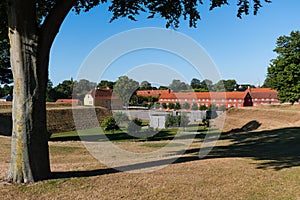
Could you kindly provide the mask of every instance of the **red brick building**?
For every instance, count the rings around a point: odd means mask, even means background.
[[[204,104],[207,108],[208,107],[212,104],[213,104],[219,107],[221,106],[225,106],[227,108],[234,107],[238,108],[240,107],[251,106],[253,105],[251,97],[248,91],[244,92],[177,92],[173,93],[173,92],[162,94],[159,98],[159,103],[166,103],[167,105],[170,103],[175,103],[173,104],[180,103],[181,105],[188,102],[191,106],[193,103],[197,103],[198,107],[199,107]]]
[[[122,107],[122,103],[120,99],[116,96],[113,95],[113,91],[110,89],[92,89],[85,95],[84,100],[84,105],[91,106],[101,106],[109,109],[114,108],[120,108]]]
[[[263,104],[279,104],[280,102],[277,97],[277,91],[269,88],[251,88],[247,89],[247,93],[248,91],[251,97],[253,102],[253,106],[257,106]]]

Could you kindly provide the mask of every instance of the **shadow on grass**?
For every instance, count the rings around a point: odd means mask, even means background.
[[[279,170],[296,166],[300,166],[300,127],[293,127],[289,128],[285,128],[272,130],[252,132],[228,132],[221,135],[220,140],[229,140],[231,144],[223,146],[218,146],[213,148],[213,149],[205,159],[214,158],[226,158],[235,157],[246,158],[250,158],[254,160],[260,161],[257,168],[262,169],[270,169]],[[185,153],[194,153],[199,152],[200,149],[191,149]]]
[[[174,137],[174,133],[167,131],[160,131],[160,132],[153,136],[148,138],[140,138],[129,135],[125,132],[111,133],[103,135],[94,135],[96,134],[88,135],[84,135],[80,136],[76,135],[68,136],[63,136],[53,137],[48,140],[51,141],[100,141],[98,142],[110,140],[109,141],[117,142],[136,141],[136,142],[141,141],[153,141],[168,140],[172,140]]]
[[[285,128],[273,130],[253,132],[231,132],[223,133],[219,140],[226,140],[230,141],[230,144],[225,146],[218,146],[213,148],[213,149],[204,159],[237,157],[242,158],[248,158],[262,162],[256,163],[258,169],[270,169],[279,170],[296,166],[300,166],[300,127],[292,127],[290,128]],[[60,172],[53,172],[53,178],[85,177],[116,173],[124,170],[128,171],[161,166],[170,164],[171,159],[163,159],[158,161],[154,161],[124,166],[113,169],[112,168],[86,171]],[[181,157],[171,164],[184,163],[199,160],[198,154],[200,149],[196,148],[194,149],[190,149],[186,151],[184,157]]]
[[[49,141],[99,141],[99,142],[103,141],[107,141],[107,139],[111,141],[117,142],[136,141],[136,142],[143,141],[155,141],[172,140],[177,133],[178,129],[163,129],[165,130],[161,130],[157,133],[152,134],[154,133],[141,132],[141,137],[135,137],[126,133],[127,132],[120,132],[120,131],[113,133],[108,133],[104,135],[99,134],[95,133],[91,134],[84,134],[80,136],[76,133],[64,135],[64,133],[55,136],[50,138]],[[153,135],[150,137],[146,137],[150,135]]]
[[[156,161],[153,161],[141,163],[130,165],[123,166],[116,168],[99,169],[87,171],[81,171],[61,172],[52,172],[52,178],[56,179],[63,178],[85,177],[98,176],[107,174],[111,174],[118,173],[124,171],[130,171],[149,168],[154,167],[165,166],[163,165],[182,163],[189,162],[197,160],[199,160],[199,156],[185,156],[187,157],[182,157],[177,159],[176,161],[172,162],[174,160],[173,158],[169,159],[164,159]]]

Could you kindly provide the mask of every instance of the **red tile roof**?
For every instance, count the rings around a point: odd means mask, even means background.
[[[58,103],[66,103],[74,105],[79,105],[80,101],[79,99],[59,99],[55,102]]]
[[[270,88],[249,88],[251,89],[247,89],[247,90],[250,94],[253,100],[254,99],[277,99],[277,93],[278,93],[277,91]]]
[[[120,99],[117,96],[113,95],[113,91],[110,89],[94,89],[90,90],[87,94],[89,94],[93,96],[93,98],[98,99],[108,99],[106,100],[113,99]]]
[[[227,99],[244,99],[246,96],[248,92],[174,92],[176,93],[170,92],[172,93],[162,94],[160,97],[160,99]]]
[[[137,96],[150,97],[148,96],[158,97],[163,94],[166,94],[172,92],[168,90],[138,90],[137,92]]]

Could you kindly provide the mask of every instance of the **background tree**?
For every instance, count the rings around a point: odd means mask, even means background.
[[[222,92],[220,91],[225,92],[226,91],[224,83],[224,80],[221,80],[219,81],[213,85],[213,91],[217,91]]]
[[[4,84],[6,83],[8,84],[12,82],[13,76],[12,78],[12,73],[10,67],[10,60],[9,45],[8,32],[7,25],[8,21],[7,20],[6,7],[5,3],[0,3],[0,15],[1,19],[0,24],[0,34],[0,84]]]
[[[55,92],[54,101],[56,101],[58,99],[68,99],[72,98],[74,83],[74,81],[72,80],[65,80],[61,83],[60,83],[55,87],[54,88]]]
[[[49,79],[48,80],[47,86],[46,97],[46,101],[48,102],[52,102],[56,101],[56,91],[54,90],[52,81]]]
[[[89,82],[91,81],[84,79],[82,79],[78,81],[75,81],[73,85],[73,89],[72,94],[73,98],[76,98],[82,101],[83,101],[84,97],[89,90],[90,92],[90,90],[95,88],[97,84],[94,82]]]
[[[236,80],[232,79],[227,79],[229,80],[224,80],[224,82],[223,83],[226,91],[234,91],[235,87],[237,83]]]
[[[293,103],[298,101],[300,98],[300,31],[292,31],[289,36],[281,36],[277,39],[276,46],[274,50],[278,55],[275,59],[271,60],[271,63],[268,69],[267,77],[265,81],[264,86],[270,87],[274,89],[278,90],[278,99],[284,102],[289,102]]]
[[[230,80],[221,80],[217,82],[217,83],[213,85],[213,90],[216,91],[234,91],[236,85],[236,81],[232,79],[228,79]]]
[[[213,82],[210,80],[206,79],[202,81],[201,82],[201,87],[202,91],[212,91],[213,89]]]
[[[113,87],[115,83],[116,82],[105,80],[101,80],[101,82],[96,86],[101,89],[105,89],[110,88],[108,89],[113,89]]]
[[[170,89],[166,86],[161,86],[157,89],[160,90],[167,90]]]
[[[170,89],[176,92],[178,91],[187,90],[191,87],[190,86],[184,82],[183,82],[179,80],[173,80],[171,84],[169,86]]]
[[[6,84],[4,86],[0,88],[0,97],[2,97],[8,95],[12,95],[13,91],[13,86]]]
[[[8,34],[11,42],[10,45],[10,60],[12,71],[14,75],[14,92],[13,111],[12,115],[13,121],[12,152],[11,164],[7,179],[12,182],[32,182],[36,180],[44,179],[50,176],[50,169],[48,143],[48,137],[46,127],[46,93],[48,77],[48,69],[50,49],[55,38],[62,24],[68,13],[72,10],[78,13],[82,11],[88,11],[101,3],[107,2],[107,0],[40,0],[36,1],[32,0],[1,0],[0,7],[5,8],[7,12],[1,12],[1,18],[8,23],[0,26],[1,32],[9,28]],[[115,0],[111,2],[109,9],[113,15],[111,21],[123,16],[135,21],[135,16],[143,12],[149,13],[149,18],[153,18],[157,14],[166,20],[166,27],[172,26],[178,27],[180,19],[188,20],[190,26],[196,27],[196,23],[200,19],[199,4],[204,3],[201,1],[193,0],[189,1],[183,0],[163,1],[159,0],[135,1],[127,1]],[[254,15],[261,6],[261,0],[238,0],[238,17],[249,13],[250,4],[252,1]],[[210,10],[228,3],[227,0],[211,0]],[[1,42],[8,38],[4,35],[1,35]],[[266,2],[271,2],[268,0],[263,0]]]
[[[139,89],[142,90],[151,90],[152,88],[151,82],[150,84],[148,81],[142,81],[140,84]]]
[[[201,87],[201,81],[199,79],[193,78],[191,81],[190,86],[191,84],[192,89],[200,89]]]
[[[128,106],[131,96],[135,95],[135,93],[139,86],[139,84],[138,82],[133,80],[134,79],[130,79],[126,76],[122,76],[118,78],[114,87],[114,93],[119,96],[124,106]]]

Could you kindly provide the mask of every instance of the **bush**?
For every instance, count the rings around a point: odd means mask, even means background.
[[[203,111],[208,109],[207,108],[206,105],[201,105],[199,109],[199,110]]]
[[[166,103],[162,103],[162,106],[161,104],[162,108],[167,109],[167,104]]]
[[[101,127],[104,127],[104,130],[107,131],[115,130],[119,130],[119,128],[115,120],[112,116],[110,116],[106,117],[103,121],[102,120]]]
[[[209,110],[218,110],[218,106],[214,105],[216,104],[211,104],[208,109]]]
[[[170,109],[174,109],[175,108],[175,104],[173,103],[169,103],[168,108]]]
[[[190,104],[186,102],[183,104],[183,108],[186,109],[186,110],[190,108]]]
[[[140,119],[136,118],[134,119],[133,120],[129,122],[127,130],[128,130],[128,132],[132,133],[136,133],[141,130],[142,121]]]
[[[177,121],[176,117],[170,114],[166,117],[165,126],[166,127],[168,127],[177,125]]]
[[[121,112],[117,112],[114,114],[114,118],[117,124],[120,125],[121,123],[129,121],[129,119],[127,115],[125,113]]]
[[[159,102],[158,102],[154,104],[154,108],[157,109],[159,109],[161,106]]]
[[[192,106],[192,110],[198,110],[198,106],[197,103],[193,103]]]
[[[186,127],[190,121],[189,120],[188,116],[185,114],[180,114],[182,115],[178,116],[178,126],[182,127]]]
[[[177,116],[174,116],[170,114],[170,115],[167,116],[165,124],[166,127],[176,126],[180,127],[184,127],[188,125],[189,121],[189,119],[187,115],[186,114],[182,114]]]
[[[180,110],[181,109],[181,105],[177,102],[175,105],[175,109],[174,107],[175,110]]]

